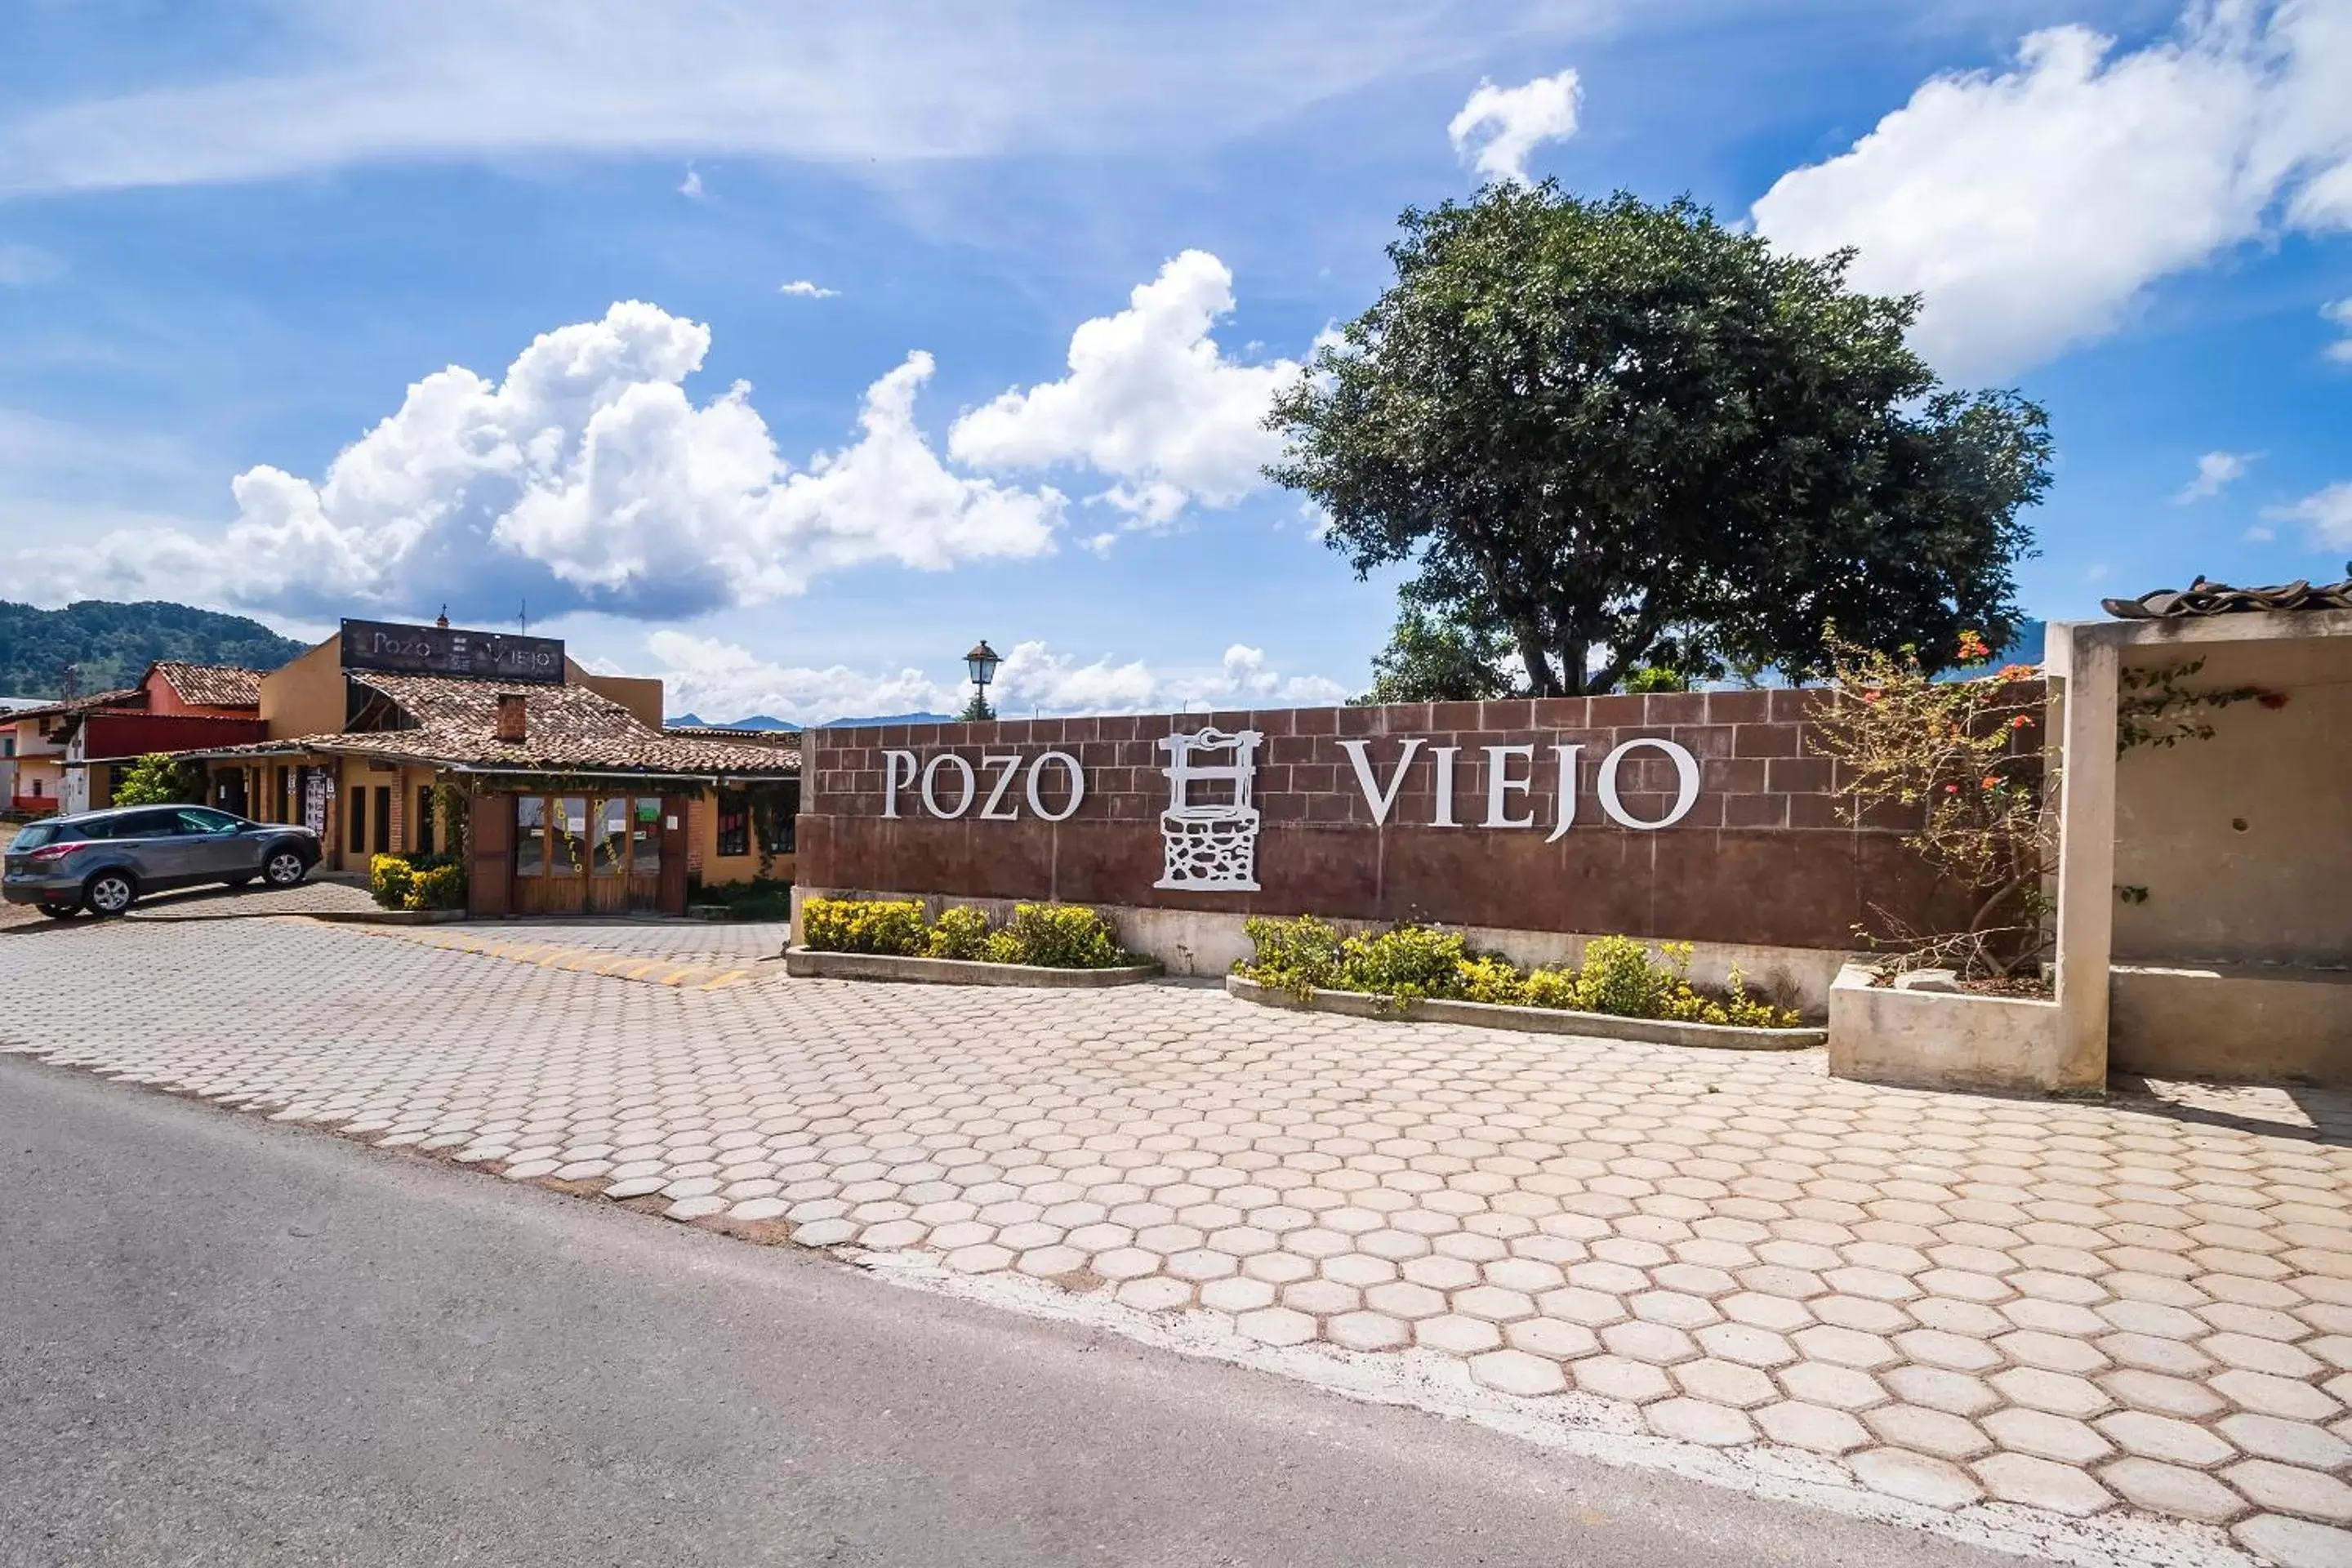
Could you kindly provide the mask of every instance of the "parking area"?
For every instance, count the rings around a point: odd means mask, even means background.
[[[140,921],[0,931],[0,973],[16,982],[6,1048],[457,1162],[855,1253],[923,1254],[962,1276],[1024,1279],[1122,1311],[1275,1350],[1407,1363],[1501,1406],[1541,1408],[1666,1448],[1769,1457],[1812,1480],[1947,1514],[2020,1505],[2115,1530],[2134,1514],[2195,1527],[2282,1563],[2352,1562],[2352,1102],[2341,1094],[2134,1084],[2107,1102],[2015,1101],[1895,1090],[1830,1079],[1817,1054],[1752,1056],[1268,1011],[1196,984],[1055,993],[782,980],[773,927],[657,925],[353,929],[302,921]],[[601,973],[598,958],[750,972],[717,989]],[[536,945],[582,955],[560,963],[521,956]]]

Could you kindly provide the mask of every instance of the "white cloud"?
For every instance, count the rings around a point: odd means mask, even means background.
[[[2217,497],[2227,486],[2244,477],[2257,454],[2212,451],[2199,458],[2196,476],[2174,498],[2177,504],[2190,504]]]
[[[2314,229],[2352,225],[2352,11],[2339,0],[2229,0],[2191,8],[2174,37],[2118,56],[2111,39],[2075,25],[2028,35],[2012,68],[1934,77],[1843,155],[1785,174],[1754,206],[1754,220],[1766,236],[1810,255],[1858,247],[1853,280],[1873,291],[1926,296],[1914,342],[1940,370],[1958,380],[2010,374],[2118,328],[2153,280],[2200,265],[2282,223]]]
[[[1569,138],[1578,131],[1580,86],[1578,73],[1571,68],[1507,89],[1483,79],[1448,125],[1448,135],[1455,153],[1488,179],[1524,184],[1532,184],[1527,165],[1528,155],[1539,142]]]
[[[1080,0],[1027,0],[1013,6],[943,8],[927,0],[863,0],[856,5],[693,5],[665,7],[654,26],[641,0],[255,0],[226,48],[203,59],[124,47],[115,68],[152,73],[110,97],[74,99],[22,92],[0,116],[0,195],[267,179],[367,162],[562,152],[780,155],[858,168],[1035,151],[1096,156],[1133,147],[1201,147],[1244,137],[1299,110],[1398,75],[1455,68],[1492,48],[1498,26],[1551,41],[1595,24],[1547,0],[1503,0],[1470,13],[1422,0],[1193,0],[1182,6],[1107,8]]]
[[[2326,320],[2343,331],[2346,335],[2328,345],[2324,352],[2326,358],[2337,363],[2352,364],[2352,297],[2332,302],[2323,308],[2321,314]]]
[[[786,296],[814,299],[825,299],[837,297],[838,290],[824,287],[807,279],[797,279],[785,282],[780,286],[779,292]]]
[[[1187,708],[1324,705],[1345,700],[1348,689],[1319,676],[1286,676],[1267,668],[1263,650],[1240,644],[1231,646],[1215,667],[1158,671],[1140,659],[1116,664],[1108,655],[1083,665],[1037,641],[1020,643],[1006,654],[994,688],[998,707],[1008,715],[1033,710],[1046,712],[1150,712]]]
[[[703,180],[698,171],[689,166],[678,188],[678,193],[691,199],[702,199],[706,193]]]
[[[549,612],[586,605],[649,617],[798,594],[819,574],[881,560],[929,570],[975,558],[1034,556],[1052,551],[1065,503],[1056,490],[1012,489],[947,469],[913,421],[914,395],[933,369],[929,355],[917,352],[866,390],[856,442],[796,471],[781,458],[744,383],[698,406],[682,386],[709,351],[709,330],[646,303],[619,302],[604,318],[541,334],[496,383],[455,365],[412,384],[400,408],[336,458],[320,483],[264,465],[232,481],[238,514],[220,539],[173,530],[127,531],[21,556],[20,577],[56,593],[142,584],[158,595],[286,611],[395,610],[529,591]]]
[[[764,661],[741,647],[666,628],[649,635],[645,644],[665,685],[666,706],[671,714],[693,713],[708,721],[722,723],[762,714],[803,724],[824,723],[838,718],[915,711],[957,711],[963,699],[956,689],[934,681],[919,669],[861,671],[838,664],[822,668],[786,667]]]
[[[2263,517],[2277,521],[2305,523],[2314,548],[2352,549],[2352,480],[2333,483],[2292,504],[2263,509]]]
[[[671,713],[693,712],[709,721],[722,722],[762,713],[801,723],[819,723],[841,717],[913,711],[961,712],[970,689],[960,679],[936,680],[919,669],[862,671],[837,665],[824,668],[791,668],[770,663],[737,645],[664,629],[646,638]],[[1215,666],[1161,672],[1139,658],[1119,662],[1108,656],[1083,664],[1039,641],[1029,640],[1008,651],[991,690],[992,701],[1004,713],[1144,712],[1210,706],[1284,706],[1342,701],[1347,689],[1320,677],[1288,677],[1268,669],[1262,650],[1235,644]]]
[[[1297,378],[1301,366],[1288,359],[1246,365],[1227,359],[1211,335],[1213,325],[1234,309],[1232,274],[1218,257],[1189,249],[1166,263],[1154,280],[1133,289],[1127,310],[1081,322],[1071,337],[1066,378],[1007,393],[958,418],[949,433],[949,451],[958,461],[1003,471],[1083,464],[1118,481],[1094,499],[1125,513],[1133,526],[1165,526],[1192,503],[1229,507],[1261,483],[1259,469],[1280,452],[1281,438],[1262,426],[1272,397]]]

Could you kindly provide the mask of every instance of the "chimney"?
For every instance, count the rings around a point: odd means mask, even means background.
[[[496,738],[499,742],[509,744],[522,744],[527,738],[526,697],[520,693],[501,693],[497,696],[497,717]]]

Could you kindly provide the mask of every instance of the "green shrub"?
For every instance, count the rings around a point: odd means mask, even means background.
[[[1339,988],[1407,1000],[1423,997],[1450,997],[1457,993],[1459,967],[1469,955],[1461,936],[1433,928],[1409,924],[1397,926],[1373,936],[1349,938],[1340,945]]]
[[[1524,1003],[1528,1005],[1566,1010],[1584,1010],[1577,973],[1544,965],[1528,973],[1524,984]]]
[[[390,854],[378,854],[372,858],[369,867],[369,888],[373,900],[380,907],[389,910],[401,910],[412,907],[409,900],[415,880],[415,869],[406,858]]]
[[[1528,1004],[1529,976],[1525,976],[1507,960],[1492,954],[1462,960],[1457,965],[1455,990],[1461,999],[1487,1004],[1520,1005]]]
[[[925,953],[929,943],[921,905],[913,901],[811,899],[804,902],[802,912],[802,931],[804,944],[812,950],[908,956]]]
[[[992,932],[987,916],[980,910],[968,907],[952,907],[942,911],[929,932],[927,954],[931,958],[962,960],[985,960],[988,954]]]
[[[462,864],[451,860],[415,869],[404,907],[412,910],[457,910],[466,907],[468,887],[466,870]]]
[[[725,908],[728,920],[748,921],[790,920],[793,882],[781,879],[757,878],[750,880],[697,886],[688,901],[719,906]]]
[[[989,937],[988,956],[992,961],[1055,968],[1096,969],[1117,967],[1133,961],[1118,947],[1115,928],[1097,911],[1085,906],[1020,904],[1003,929]]]
[[[1253,915],[1244,921],[1244,933],[1254,944],[1254,958],[1234,967],[1243,977],[1307,1000],[1316,989],[1331,987],[1337,980],[1341,937],[1336,929],[1308,914],[1287,920]]]
[[[1370,936],[1342,939],[1328,922],[1304,915],[1287,920],[1252,916],[1244,924],[1255,957],[1235,966],[1242,976],[1306,999],[1318,988],[1349,990],[1396,999],[1439,998],[1611,1014],[1624,1016],[1760,1027],[1796,1027],[1802,1022],[1798,1013],[1748,994],[1744,975],[1734,968],[1720,996],[1700,992],[1686,978],[1694,950],[1690,943],[1661,942],[1655,948],[1623,936],[1601,936],[1588,942],[1579,968],[1539,967],[1524,973],[1501,955],[1471,952],[1461,935],[1429,927],[1404,924]]]
[[[1667,1017],[1677,992],[1688,989],[1684,978],[1692,950],[1689,944],[1661,944],[1666,963],[1654,963],[1644,943],[1622,936],[1601,936],[1587,943],[1577,980],[1580,1009],[1631,1017]]]

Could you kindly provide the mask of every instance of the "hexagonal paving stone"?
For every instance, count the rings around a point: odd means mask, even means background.
[[[1594,1328],[1622,1321],[1630,1314],[1622,1298],[1595,1290],[1572,1287],[1545,1294],[1538,1300],[1538,1309],[1543,1314]]]
[[[1669,1374],[1686,1394],[1696,1398],[1738,1408],[1751,1408],[1769,1404],[1779,1397],[1779,1392],[1769,1375],[1753,1367],[1711,1358],[1680,1363],[1671,1368]]]
[[[2220,1472],[2221,1477],[2258,1507],[2338,1524],[2352,1523],[2352,1488],[2334,1476],[2260,1458],[2231,1464]]]
[[[1879,1375],[1888,1389],[1903,1401],[1954,1415],[1971,1417],[2000,1405],[2000,1395],[1989,1383],[1972,1374],[1928,1365],[1908,1364],[1883,1371]]]
[[[1638,1403],[1663,1398],[1672,1391],[1665,1373],[1655,1365],[1607,1354],[1584,1357],[1570,1364],[1569,1372],[1580,1390],[1604,1397]]]
[[[2342,1564],[2352,1560],[2352,1531],[2277,1515],[2261,1515],[2234,1526],[2231,1532],[2239,1543],[2281,1568],[2342,1568]]]
[[[1887,1340],[1879,1335],[1824,1323],[1790,1335],[1791,1342],[1808,1359],[1867,1371],[1891,1366],[1905,1359]]]
[[[1363,1293],[1354,1287],[1326,1279],[1315,1279],[1302,1280],[1285,1286],[1280,1299],[1285,1306],[1304,1313],[1324,1316],[1356,1310],[1363,1304]]]
[[[1751,1416],[1769,1441],[1829,1455],[1842,1455],[1868,1445],[1873,1439],[1861,1423],[1844,1410],[1800,1401],[1784,1401],[1752,1410]]]
[[[1406,1324],[1395,1319],[1373,1312],[1353,1311],[1333,1318],[1326,1328],[1326,1337],[1333,1343],[1346,1349],[1360,1351],[1391,1350],[1400,1348],[1409,1341],[1410,1330]]]
[[[1278,1307],[1244,1312],[1235,1319],[1235,1331],[1251,1339],[1274,1346],[1295,1346],[1314,1341],[1317,1333],[1316,1321],[1303,1313]]]
[[[1990,1382],[2000,1394],[2020,1405],[2077,1418],[2088,1417],[2110,1408],[2116,1401],[2096,1384],[2073,1374],[2053,1373],[2040,1368],[2009,1368],[1991,1376]]]
[[[2098,1378],[2098,1385],[2124,1405],[2155,1413],[2190,1418],[2200,1418],[2226,1408],[2222,1400],[2200,1384],[2144,1370],[2126,1368],[2108,1373]]]
[[[2239,1413],[2225,1417],[2218,1424],[2221,1434],[2246,1454],[2314,1469],[2331,1470],[2352,1466],[2352,1444],[2315,1425],[2263,1415]]]
[[[1887,1402],[1891,1395],[1876,1378],[1866,1372],[1821,1362],[1803,1362],[1780,1370],[1777,1380],[1795,1399],[1849,1411],[1860,1411]]]
[[[2306,1421],[2331,1420],[2342,1414],[2344,1407],[2326,1393],[2308,1383],[2262,1373],[2233,1369],[2208,1379],[2209,1386],[2243,1409],[2258,1413]]]
[[[2246,1505],[2237,1494],[2207,1474],[2137,1456],[2128,1456],[2110,1462],[2096,1472],[2097,1478],[2127,1503],[2149,1512],[2209,1523],[2221,1524],[2246,1511]]]
[[[1734,1446],[1757,1440],[1756,1427],[1742,1411],[1702,1399],[1680,1396],[1647,1405],[1643,1413],[1658,1435],[1712,1447]]]
[[[2075,1517],[2090,1516],[2112,1507],[2116,1500],[2100,1482],[2078,1468],[2022,1453],[2003,1452],[1976,1461],[1970,1468],[1993,1499]]]
[[[1899,1447],[1877,1447],[1852,1456],[1848,1461],[1858,1479],[1874,1490],[1934,1508],[1951,1510],[1977,1500],[1983,1495],[1979,1484],[1967,1472],[1949,1461]]]
[[[1693,1337],[1712,1356],[1748,1366],[1768,1369],[1787,1365],[1800,1359],[1797,1351],[1781,1334],[1744,1324],[1725,1323],[1698,1330]]]
[[[2046,1412],[2010,1407],[1981,1417],[1980,1425],[2000,1447],[2081,1468],[2115,1452],[2114,1446],[2106,1437],[2081,1421]]]
[[[1961,1461],[1990,1450],[1994,1446],[1980,1428],[1966,1419],[1948,1413],[1908,1405],[1889,1405],[1865,1413],[1861,1418],[1885,1444],[1943,1458]]]
[[[1640,1292],[1625,1301],[1633,1316],[1644,1321],[1660,1323],[1686,1331],[1721,1322],[1722,1315],[1714,1304],[1703,1298],[1672,1290],[1658,1289]]]
[[[1597,1352],[1600,1347],[1598,1338],[1591,1331],[1580,1325],[1554,1319],[1538,1317],[1511,1323],[1504,1331],[1507,1342],[1517,1350],[1566,1361]]]
[[[1520,1292],[1486,1284],[1454,1292],[1452,1300],[1454,1311],[1501,1325],[1533,1317],[1537,1311],[1533,1300]]]
[[[1466,1355],[1500,1347],[1502,1341],[1501,1330],[1493,1322],[1455,1313],[1450,1313],[1421,1320],[1412,1324],[1415,1342],[1423,1348]]]
[[[1468,1363],[1473,1377],[1483,1385],[1508,1394],[1530,1397],[1563,1392],[1568,1384],[1557,1362],[1512,1348],[1475,1355]]]

